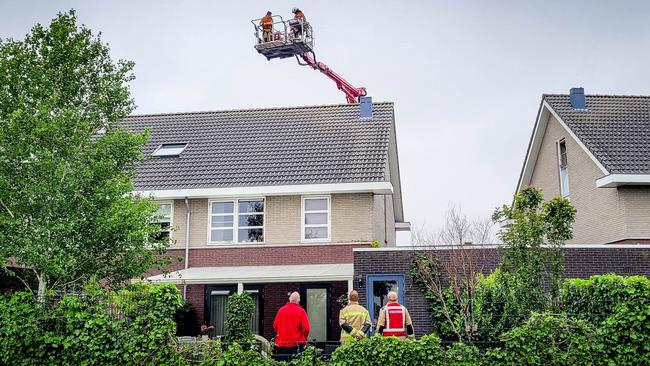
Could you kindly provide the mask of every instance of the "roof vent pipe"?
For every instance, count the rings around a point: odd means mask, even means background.
[[[360,116],[363,119],[372,119],[373,115],[372,98],[369,96],[363,96],[359,98]]]
[[[570,102],[573,109],[580,110],[585,110],[586,108],[586,101],[584,92],[584,88],[580,87],[575,87],[577,88],[571,88],[570,91]]]

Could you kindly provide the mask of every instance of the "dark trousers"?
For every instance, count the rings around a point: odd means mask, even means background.
[[[277,347],[276,350],[274,358],[279,361],[290,361],[297,356],[302,352],[302,346],[296,346],[294,347]]]

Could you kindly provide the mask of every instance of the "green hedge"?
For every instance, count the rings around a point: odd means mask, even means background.
[[[647,277],[639,276],[624,277],[615,275],[593,276],[585,280],[577,279],[567,280],[563,285],[561,294],[567,314],[578,319],[585,319],[598,327],[598,333],[605,357],[614,365],[650,365],[650,281]]]
[[[502,351],[496,353],[501,365],[518,365],[561,366],[567,365],[584,366],[599,364],[603,359],[601,352],[602,348],[594,327],[585,321],[581,320],[574,320],[563,315],[556,315],[545,313],[534,313],[531,317],[523,326],[515,328],[503,335],[504,345]]]
[[[247,351],[253,343],[253,335],[249,327],[255,306],[253,298],[247,293],[241,293],[239,294],[233,294],[229,296],[226,307],[225,338],[227,344],[238,343]]]
[[[13,365],[138,365],[149,364],[176,365],[178,356],[175,347],[175,324],[173,316],[181,304],[181,298],[176,287],[171,285],[161,286],[134,285],[113,293],[105,292],[96,288],[87,288],[83,296],[66,296],[59,300],[48,299],[40,304],[32,293],[21,292],[0,300],[0,364]]]
[[[401,340],[394,337],[387,337],[375,336],[371,338],[353,342],[348,342],[343,346],[338,348],[332,355],[332,364],[339,366],[352,366],[356,365],[373,366],[399,365],[410,366],[441,365],[444,360],[444,354],[440,345],[440,339],[435,335],[427,335],[416,341]]]

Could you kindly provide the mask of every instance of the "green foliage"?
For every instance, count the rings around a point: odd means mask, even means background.
[[[249,326],[255,307],[254,301],[250,295],[246,292],[238,294],[234,294],[229,297],[226,308],[225,339],[227,344],[239,343],[247,351],[253,343],[253,336]]]
[[[174,314],[181,305],[181,298],[175,286],[170,285],[158,286],[133,285],[116,292],[106,292],[89,286],[84,296],[67,295],[55,303],[52,298],[42,303],[37,302],[35,296],[28,292],[20,292],[0,301],[0,364],[23,365],[45,364],[52,365],[129,365],[152,364],[175,365],[178,359],[173,336],[175,332]]]
[[[573,317],[586,320],[599,327],[599,332],[607,358],[617,365],[636,364],[634,365],[650,364],[650,280],[643,276],[633,276],[625,277],[614,275],[591,276],[587,279],[572,279],[564,282],[561,293],[566,312]]]
[[[472,366],[489,365],[484,360],[484,353],[476,346],[463,343],[455,343],[446,351],[445,358],[445,366]]]
[[[44,295],[47,288],[56,290],[79,286],[94,276],[114,284],[136,277],[157,263],[156,254],[149,247],[150,239],[159,229],[152,225],[155,206],[147,199],[140,199],[131,193],[134,189],[131,182],[136,166],[143,158],[142,147],[148,138],[147,133],[133,134],[115,127],[116,123],[132,111],[134,104],[129,95],[128,82],[132,80],[133,62],[111,60],[107,46],[87,28],[77,26],[75,12],[70,12],[57,15],[48,28],[37,24],[23,40],[0,40],[0,244],[0,267],[6,267],[8,258],[33,270],[39,285],[39,294]],[[155,249],[164,249],[169,244],[160,242],[153,245]],[[29,281],[23,281],[31,288]]]
[[[524,315],[527,314],[526,309],[521,307],[526,305],[517,300],[521,291],[525,291],[525,287],[521,284],[517,283],[518,277],[512,275],[498,268],[487,276],[479,276],[479,281],[476,288],[475,311],[478,325],[479,337],[482,341],[497,341],[502,333],[525,321]]]
[[[531,186],[526,186],[516,195],[512,206],[504,205],[493,214],[493,221],[506,221],[511,224],[499,234],[504,244],[502,263],[502,271],[508,273],[506,286],[511,287],[517,293],[515,309],[520,313],[515,315],[517,319],[526,319],[531,311],[544,311],[548,305],[547,296],[552,300],[551,305],[557,309],[559,289],[563,274],[563,256],[561,248],[564,242],[572,237],[572,227],[576,211],[567,200],[557,197],[545,202],[541,191]],[[551,293],[546,294],[544,290],[544,282],[548,279]]]
[[[210,364],[216,366],[272,366],[275,362],[270,358],[262,356],[254,347],[245,350],[239,343],[233,343],[228,346],[228,350],[223,353],[221,358],[214,363]]]
[[[601,364],[602,360],[601,349],[593,326],[583,320],[573,320],[563,315],[554,315],[546,313],[534,313],[531,317],[523,326],[513,329],[504,335],[505,344],[502,353],[502,365],[558,366],[571,365],[575,366]]]
[[[414,283],[418,285],[423,295],[429,304],[429,313],[432,324],[437,334],[445,341],[456,341],[465,336],[471,339],[471,333],[467,334],[460,312],[461,302],[465,297],[458,299],[454,296],[454,290],[451,285],[443,285],[442,280],[442,275],[439,268],[439,264],[430,257],[419,252],[414,258],[410,270]],[[470,327],[469,332],[473,332]]]
[[[441,365],[444,358],[444,354],[440,346],[440,339],[435,335],[427,335],[417,341],[403,340],[393,337],[386,337],[376,336],[355,342],[349,342],[335,351],[332,355],[332,364],[339,366],[352,365],[382,366],[387,365],[410,365],[414,366],[425,365]]]

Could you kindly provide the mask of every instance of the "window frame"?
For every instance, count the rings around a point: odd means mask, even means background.
[[[226,198],[212,199],[208,201],[207,214],[207,245],[250,245],[265,244],[266,240],[266,214],[267,206],[266,197],[241,197],[237,198]],[[227,216],[232,215],[233,217],[233,225],[231,228],[233,231],[233,241],[212,241],[211,239],[212,223],[212,216]],[[249,242],[247,241],[239,242],[239,228],[262,228],[263,241]],[[262,200],[264,207],[262,212],[250,213],[245,213],[241,214],[239,211],[239,201],[253,201],[256,200]],[[263,219],[263,225],[250,227],[250,226],[239,226],[239,219],[240,215],[262,215]],[[233,202],[233,214],[212,214],[212,204],[220,202]],[[227,228],[215,228],[224,230]]]
[[[559,186],[560,196],[565,199],[569,198],[571,193],[570,190],[570,183],[568,167],[568,154],[566,140],[565,138],[560,138],[556,143],[556,148],[557,154]],[[562,145],[564,145],[566,163],[566,167],[562,168]],[[563,178],[563,169],[566,173],[566,192],[564,191]]]
[[[301,199],[301,243],[326,242],[331,242],[332,238],[331,231],[332,227],[331,214],[332,210],[331,203],[331,195],[315,195],[313,196],[302,196]],[[305,227],[326,227],[322,224],[309,224],[309,225],[305,223],[306,213],[324,213],[324,210],[312,211],[305,211],[305,201],[312,199],[327,199],[327,238],[305,238]]]
[[[174,217],[174,201],[172,200],[162,200],[160,201],[153,201],[153,203],[159,206],[165,204],[169,204],[170,206],[170,211],[169,228],[168,233],[169,231],[169,242],[171,243],[173,239],[172,236],[172,232]],[[161,222],[156,220],[155,224],[160,224]]]
[[[150,154],[154,157],[176,157],[181,155],[187,147],[189,143],[178,142],[180,143],[162,143]],[[171,150],[174,149],[174,153],[166,152],[165,154],[165,147]],[[184,145],[181,147],[176,147],[172,148],[171,145]],[[176,154],[176,149],[178,151]]]

